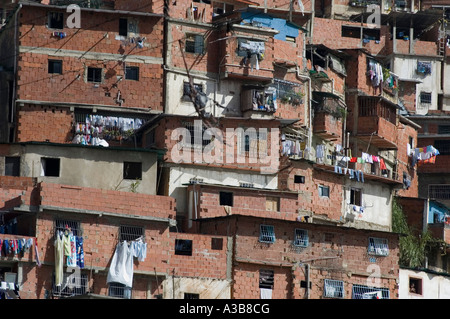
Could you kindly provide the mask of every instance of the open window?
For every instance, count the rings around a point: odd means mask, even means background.
[[[274,226],[270,225],[260,225],[260,229],[259,242],[264,243],[274,243],[276,239],[275,237]]]
[[[420,278],[409,277],[409,293],[411,294],[415,294],[422,295],[422,279]]]
[[[41,158],[41,176],[54,177],[59,177],[60,175],[60,159],[58,158],[49,158],[43,157],[45,158]]]
[[[219,191],[219,202],[220,206],[233,206],[233,193],[231,192],[225,192],[221,191],[220,193]]]
[[[58,29],[60,30],[64,28],[64,14],[61,12],[49,12],[48,15],[48,23],[47,21],[48,28],[53,29]]]
[[[199,34],[188,34],[190,33],[186,34],[185,47],[185,52],[197,54],[203,54],[205,49],[205,45],[203,35]]]
[[[324,297],[331,298],[344,298],[344,285],[343,281],[339,280],[324,279]]]
[[[192,250],[193,246],[192,244],[192,240],[178,239],[176,239],[175,242],[175,255],[181,255],[188,256],[192,256]]]
[[[350,190],[350,203],[351,205],[362,206],[362,189],[352,188]]]
[[[123,167],[123,179],[137,180],[141,180],[142,178],[142,163],[138,162],[124,162]]]
[[[20,157],[10,157],[6,156],[5,159],[5,176],[20,176]]]
[[[388,256],[389,254],[388,240],[384,238],[379,238],[369,237],[368,253],[371,255],[380,256]]]
[[[294,240],[293,242],[294,246],[299,247],[307,247],[309,243],[309,240],[308,231],[303,229],[295,229],[294,236]]]

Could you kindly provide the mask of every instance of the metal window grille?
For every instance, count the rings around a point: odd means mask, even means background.
[[[274,226],[270,225],[260,225],[260,232],[259,241],[263,243],[274,243],[275,241],[275,239]]]
[[[432,184],[434,185],[429,185],[428,196],[431,199],[450,200],[450,185],[438,184]]]
[[[87,274],[78,274],[76,272],[72,273],[63,273],[63,278],[61,286],[55,286],[55,278],[53,278],[53,283],[52,292],[54,296],[61,297],[65,297],[81,295],[86,294],[88,290],[88,278]]]
[[[432,100],[432,94],[427,92],[421,92],[420,95],[420,102],[426,104],[431,104]]]
[[[124,285],[120,283],[115,283],[113,282],[109,284],[108,291],[108,296],[113,297],[127,299],[131,299],[132,295],[132,289],[131,287],[127,287]]]
[[[381,288],[365,286],[361,285],[353,285],[352,290],[352,299],[388,299],[390,298],[390,294],[389,289],[385,288]]]
[[[344,298],[344,285],[343,281],[337,280],[325,279],[324,284],[324,297],[335,298]]]
[[[209,138],[208,140],[208,134],[204,131],[206,131],[205,127],[203,124],[200,126],[193,123],[184,123],[184,127],[189,131],[190,136],[190,140],[184,141],[184,146],[197,148],[204,147],[208,145],[212,142],[212,135],[210,140]]]
[[[259,274],[259,288],[268,289],[273,289],[274,285],[274,272],[275,271],[271,270],[260,269]]]
[[[122,241],[133,241],[139,238],[144,236],[144,231],[143,227],[135,226],[131,226],[121,225],[119,229],[119,240]]]
[[[307,247],[309,243],[308,231],[307,230],[299,229],[295,229],[294,240],[294,246],[301,247]]]
[[[80,222],[78,221],[60,219],[56,219],[54,224],[54,228],[55,234],[60,231],[64,232],[67,228],[71,230],[74,236],[82,236],[82,232],[80,226]]]
[[[381,238],[375,238],[369,237],[368,253],[372,255],[383,256],[387,256],[389,253],[388,243],[387,239]]]

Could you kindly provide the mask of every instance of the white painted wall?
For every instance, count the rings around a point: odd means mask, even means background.
[[[370,182],[366,178],[363,183],[348,179],[345,186],[344,211],[344,218],[356,227],[389,231],[391,230],[392,222],[392,199],[390,187],[389,187],[382,183]],[[350,205],[350,196],[351,188],[362,189],[362,201],[364,208],[363,213],[355,212],[353,209],[353,205]]]
[[[242,84],[236,81],[218,80],[211,77],[209,79],[204,75],[199,75],[191,74],[194,80],[194,84],[201,84],[209,100],[205,110],[215,116],[241,116],[240,105],[240,93]],[[182,100],[183,92],[183,86],[184,82],[188,82],[188,77],[181,72],[169,72],[167,76],[167,96],[166,113],[171,114],[190,116],[196,116],[197,114],[192,102]],[[215,106],[213,101],[215,101],[221,106]]]
[[[428,110],[437,110],[438,100],[438,95],[440,87],[441,71],[441,62],[438,61],[430,57],[406,56],[407,55],[401,56],[397,55],[394,60],[392,68],[393,72],[401,78],[410,79],[421,81],[416,87],[416,113],[422,115],[427,114]],[[432,73],[426,76],[416,73],[418,59],[420,61],[432,62]],[[430,106],[422,106],[420,103],[420,91],[432,93],[432,102]]]
[[[435,274],[429,273],[422,271],[417,271],[406,269],[400,269],[399,274],[399,299],[450,299],[450,277],[442,276]],[[422,281],[422,293],[421,295],[409,292],[409,283],[411,278],[420,278]]]
[[[221,280],[209,278],[199,278],[177,277],[168,276],[163,282],[164,290],[163,299],[184,299],[184,293],[188,293],[199,294],[200,299],[231,299],[231,293],[230,282],[226,280]]]

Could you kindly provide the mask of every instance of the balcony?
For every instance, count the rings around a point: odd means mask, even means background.
[[[381,97],[369,96],[359,96],[358,101],[359,104],[357,124],[357,129],[354,133],[359,139],[363,140],[380,149],[397,149],[396,138],[396,105]]]
[[[339,97],[331,93],[323,92],[313,92],[313,100],[318,103],[314,107],[313,133],[318,136],[326,140],[336,140],[340,139],[342,134],[343,120],[345,118],[346,110],[343,106],[339,104]]]
[[[450,219],[448,219],[448,220],[442,223],[436,223],[428,224],[428,228],[432,234],[434,238],[436,238],[442,240],[446,242],[446,244],[450,244]]]

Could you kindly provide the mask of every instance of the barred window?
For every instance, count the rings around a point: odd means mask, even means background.
[[[132,288],[130,287],[126,287],[124,284],[112,282],[110,284],[109,282],[108,292],[108,296],[119,298],[127,299],[131,299],[132,293]]]
[[[272,270],[261,269],[259,272],[259,288],[268,289],[273,289],[274,285],[274,271]]]
[[[389,253],[388,243],[387,239],[381,238],[377,238],[369,237],[368,253],[372,255],[383,256],[387,256]]]
[[[390,294],[389,289],[385,288],[381,288],[365,286],[361,285],[353,285],[352,290],[352,299],[388,299],[390,298]]]
[[[309,243],[308,231],[307,230],[299,229],[295,229],[294,240],[294,246],[301,247],[307,247]]]
[[[263,243],[274,243],[276,239],[275,240],[274,226],[270,225],[260,225],[260,232],[259,241]]]
[[[337,280],[325,279],[324,284],[324,297],[335,298],[344,298],[344,286],[343,281]]]
[[[119,240],[122,241],[133,241],[139,238],[144,236],[144,227],[134,226],[121,225],[119,229]]]
[[[72,232],[74,236],[82,236],[82,233],[79,221],[68,220],[62,219],[56,219],[54,223],[54,228],[55,234],[60,231],[63,232],[67,229],[68,230]]]
[[[75,272],[69,273],[63,272],[63,278],[61,286],[55,286],[55,278],[53,278],[53,283],[52,292],[54,296],[61,297],[65,297],[82,295],[87,293],[88,289],[88,278],[87,274],[83,274]]]

